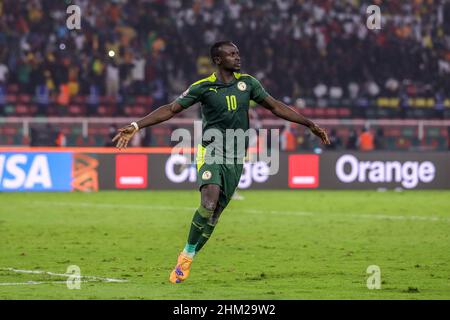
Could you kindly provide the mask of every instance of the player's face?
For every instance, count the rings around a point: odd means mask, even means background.
[[[240,71],[241,67],[241,62],[238,48],[234,45],[223,45],[221,48],[221,54],[220,59],[221,57],[221,63],[220,65],[223,69],[228,70],[235,72],[236,72]]]

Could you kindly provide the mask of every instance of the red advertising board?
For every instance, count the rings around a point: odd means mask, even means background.
[[[147,188],[147,182],[148,162],[147,155],[131,155],[126,154],[122,155],[116,155],[116,187],[119,189],[143,189]]]
[[[290,155],[288,162],[288,170],[289,188],[318,188],[319,184],[319,155]]]

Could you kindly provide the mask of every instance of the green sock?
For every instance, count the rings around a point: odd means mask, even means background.
[[[195,249],[195,253],[198,253],[208,240],[211,236],[212,232],[214,231],[215,225],[210,225],[212,224],[207,223],[203,230],[203,232],[200,237],[198,241],[197,245]]]
[[[202,207],[199,207],[196,211],[193,217],[191,226],[187,241],[187,244],[192,245],[196,245],[201,235],[208,220],[212,213],[212,212]]]

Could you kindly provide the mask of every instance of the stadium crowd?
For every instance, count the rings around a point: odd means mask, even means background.
[[[70,0],[2,0],[0,4],[0,116],[33,116],[37,114],[52,116],[117,116],[140,117],[152,109],[176,98],[191,83],[214,72],[209,57],[209,48],[215,41],[229,39],[239,46],[245,72],[256,76],[271,94],[287,103],[302,109],[302,113],[309,117],[342,118],[354,117],[367,118],[410,117],[418,119],[450,116],[450,2],[443,0],[410,0],[406,1],[354,0],[115,0],[108,1]],[[367,141],[368,149],[406,148],[415,143],[411,137],[403,138],[409,131],[387,130],[387,138],[375,128],[368,133],[361,129],[338,128],[331,132],[332,149],[365,149],[363,141]],[[107,127],[100,128],[88,137],[96,141],[84,141],[74,130],[62,127],[69,145],[103,145],[109,132]],[[311,149],[315,147],[307,132],[292,128],[293,136],[286,132],[289,148]],[[18,128],[4,126],[0,135],[0,144],[26,144]],[[369,30],[366,25],[368,5],[379,5],[382,17],[381,30]],[[170,132],[161,127],[147,131],[145,145],[165,145]],[[81,29],[69,30],[67,20],[73,12],[67,13],[67,8],[74,3],[81,9]],[[433,129],[433,143],[441,147],[449,141],[447,131],[443,129]],[[259,107],[256,111],[261,119],[272,115]],[[51,135],[50,140],[64,144],[64,137],[56,139]],[[187,117],[198,115],[194,109]],[[31,131],[33,137],[40,130]]]
[[[17,84],[21,92],[43,97],[56,95],[61,103],[78,94],[95,94],[119,97],[136,94],[152,95],[155,106],[166,102],[185,90],[189,84],[212,71],[208,55],[209,46],[217,40],[231,39],[240,47],[245,71],[260,79],[271,94],[293,103],[301,97],[340,99],[365,99],[382,96],[391,97],[420,97],[444,98],[450,91],[450,4],[440,0],[385,1],[343,0],[276,0],[272,1],[240,0],[158,0],[74,1],[34,0],[25,1],[5,0],[0,4],[0,86],[7,91],[6,84]],[[382,16],[382,31],[369,30],[366,26],[368,4],[380,4]],[[66,27],[67,8],[72,3],[81,7],[81,30],[71,30]],[[114,58],[107,54],[114,51]]]

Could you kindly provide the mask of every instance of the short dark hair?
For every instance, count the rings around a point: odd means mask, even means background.
[[[214,58],[219,56],[220,54],[219,55],[220,48],[224,45],[234,45],[232,41],[221,41],[214,43],[210,49],[210,58],[215,65]]]

